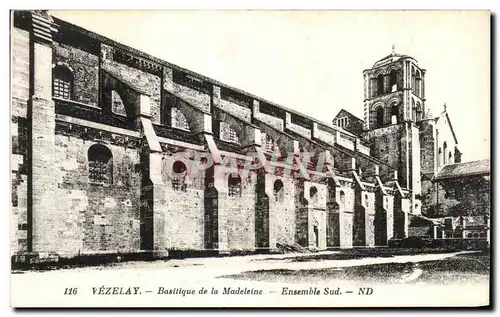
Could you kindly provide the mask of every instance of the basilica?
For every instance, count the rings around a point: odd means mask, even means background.
[[[340,248],[387,246],[392,241],[418,236],[434,239],[489,240],[490,161],[463,162],[451,120],[445,108],[437,115],[426,109],[426,71],[414,57],[393,52],[376,61],[360,74],[364,79],[363,117],[359,118],[343,109],[330,122],[325,122],[162,60],[51,16],[44,11],[15,11],[11,33],[11,174],[12,178],[11,255],[32,255],[40,261],[48,257],[69,258],[86,254],[149,254],[165,256],[174,251],[212,251],[217,252],[275,250],[279,246],[294,245],[313,250]]]

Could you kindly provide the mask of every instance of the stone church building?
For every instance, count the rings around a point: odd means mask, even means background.
[[[52,252],[63,258],[84,254],[147,252],[164,256],[173,250],[252,251],[296,244],[313,249],[387,246],[389,240],[409,237],[411,217],[426,217],[426,196],[435,186],[434,178],[444,166],[460,163],[462,157],[447,111],[435,118],[426,110],[425,73],[415,58],[393,52],[364,71],[364,115],[361,120],[343,109],[329,124],[159,59],[38,11],[18,11],[13,13],[11,35],[11,87],[12,181],[11,254],[38,254],[41,258]]]

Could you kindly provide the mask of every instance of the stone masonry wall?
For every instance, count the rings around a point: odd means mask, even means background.
[[[11,88],[12,102],[12,115],[14,115],[26,117],[27,100],[29,99],[29,83],[30,69],[29,62],[30,64],[29,41],[29,32],[17,28],[13,28],[11,34],[11,45],[12,53],[11,55],[12,59],[11,68],[12,84]]]
[[[186,250],[193,249],[200,250],[204,248],[204,201],[205,171],[191,168],[191,162],[188,158],[193,154],[185,152],[187,154],[184,158],[181,151],[175,155],[163,154],[162,178],[165,183],[165,203],[161,208],[164,229],[165,245],[167,249],[182,249]],[[174,189],[173,182],[173,164],[177,161],[181,161],[187,166],[188,170],[185,180],[185,189],[180,188]]]
[[[12,207],[10,233],[10,240],[11,252],[22,251],[27,251],[27,232],[28,228],[27,209],[28,205],[27,170],[27,146],[28,128],[26,119],[21,117],[13,117],[11,122],[12,148],[11,160],[12,200]]]
[[[107,55],[107,58],[102,61],[102,68],[120,76],[122,78],[127,82],[142,90],[150,95],[150,111],[153,123],[161,123],[161,77],[157,75],[122,64],[112,60],[112,56]],[[107,48],[103,45],[103,50]]]
[[[323,183],[305,181],[304,186],[305,184],[305,197],[309,203],[308,207],[309,211],[308,220],[308,246],[315,249],[326,249],[326,212],[327,190],[327,185]],[[312,198],[312,191],[313,189],[317,190],[316,194]]]
[[[403,125],[394,125],[374,130],[368,132],[368,136],[372,144],[372,155],[385,163],[386,164],[380,164],[380,175],[389,175],[395,169],[398,173],[398,179],[402,187],[406,188],[407,177],[406,176],[406,159],[405,161],[406,153],[406,145],[407,139]]]
[[[251,122],[251,112],[250,108],[237,104],[234,102],[221,98],[220,87],[214,86],[213,99],[213,104],[219,107],[230,114],[246,122]]]
[[[354,188],[348,187],[341,187],[337,189],[337,201],[339,204],[339,222],[340,248],[349,248],[353,246],[353,229],[355,201],[355,192]]]
[[[76,101],[96,106],[98,105],[99,97],[99,57],[75,47],[60,43],[55,43],[53,51],[53,62],[56,66],[59,63],[67,64],[73,71],[73,94],[72,99]]]
[[[51,238],[52,249],[63,255],[72,255],[89,252],[135,252],[139,250],[139,212],[140,192],[139,155],[137,150],[106,144],[113,156],[113,184],[107,185],[90,183],[88,179],[88,160],[87,151],[95,142],[87,141],[74,137],[56,135],[55,154],[54,162],[57,184],[55,207],[51,212],[50,226],[45,228],[45,235]]]
[[[169,68],[164,68],[164,89],[173,94],[180,97],[199,109],[205,112],[210,112],[210,108],[212,96],[208,94],[201,92],[189,87],[174,82],[173,77],[173,70]]]
[[[266,192],[271,194],[269,201],[270,233],[271,247],[275,246],[276,243],[288,245],[293,245],[295,242],[295,210],[294,197],[295,193],[294,180],[290,178],[281,177],[268,174],[266,177]],[[277,201],[274,192],[274,184],[276,180],[281,180],[283,184],[283,201]]]
[[[215,173],[215,180],[218,193],[219,231],[219,250],[223,251],[230,250],[255,250],[255,198],[256,194],[255,187],[257,180],[256,174],[252,171],[246,175],[243,170],[228,167],[218,166]],[[239,173],[241,180],[241,195],[231,196],[228,195],[228,180],[230,173]]]
[[[309,213],[308,206],[308,202],[305,198],[305,193],[304,182],[302,179],[298,179],[295,183],[295,193],[294,197],[295,209],[295,214],[296,232],[295,239],[296,243],[304,247],[308,246],[309,231],[308,222],[308,217]]]
[[[372,191],[364,192],[365,198],[365,246],[370,247],[375,246],[375,192]]]
[[[29,32],[16,28],[12,28],[11,33],[11,74],[12,78],[11,91],[12,100],[11,109],[11,113],[12,117],[10,121],[12,149],[11,152],[11,196],[12,194],[10,221],[10,246],[11,254],[20,251],[27,251],[27,227],[28,223],[27,214],[28,201],[27,174],[28,129],[27,112],[27,102],[29,98],[29,77],[30,73],[29,62]]]
[[[421,122],[420,129],[420,140],[421,152],[420,150],[421,158],[421,169],[422,173],[429,176],[429,179],[434,174],[435,168],[435,156],[436,148],[433,127],[429,120]]]

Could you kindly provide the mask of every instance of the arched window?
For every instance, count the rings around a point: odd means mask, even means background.
[[[474,238],[479,238],[479,233],[477,232],[476,231],[473,235]]]
[[[274,183],[274,191],[275,201],[278,202],[283,202],[284,200],[284,195],[283,182],[280,180],[276,180]]]
[[[414,99],[412,97],[412,120],[415,121],[416,121],[417,117],[417,109],[416,104]]]
[[[318,191],[316,187],[315,186],[311,186],[313,187],[310,187],[310,192],[309,190],[310,198],[312,203],[316,203],[318,199],[317,194]]]
[[[468,237],[469,239],[473,237],[473,234],[469,232],[467,235],[467,239]]]
[[[339,194],[340,206],[341,210],[344,210],[345,206],[345,193],[342,191],[341,190]]]
[[[398,106],[397,104],[393,104],[391,107],[391,124],[397,124],[398,122]]]
[[[384,111],[382,106],[381,106],[376,110],[377,116],[377,125],[378,127],[382,127],[384,124]]]
[[[125,106],[121,97],[117,91],[113,90],[111,92],[111,106],[112,112],[121,115],[126,116],[127,114]]]
[[[421,95],[422,85],[422,81],[420,71],[417,70],[416,73],[415,87],[415,91],[416,95],[420,97]]]
[[[73,74],[69,68],[61,65],[57,65],[53,70],[53,96],[59,98],[67,99],[71,99],[72,95],[73,83]]]
[[[478,235],[482,238],[485,238],[486,237],[486,233],[484,232],[482,232]]]
[[[186,179],[186,173],[187,169],[186,166],[183,162],[179,161],[175,161],[172,167],[172,186],[173,190],[178,191],[186,191],[187,187],[187,185],[185,181]]]
[[[417,102],[416,109],[416,121],[421,121],[422,119],[422,111],[423,113],[420,102]]]
[[[89,181],[93,183],[106,184],[112,184],[113,168],[113,163],[112,154],[110,150],[105,146],[101,144],[94,144],[89,148],[88,153],[88,159]]]
[[[438,149],[438,158],[437,156],[438,160],[437,158],[438,167],[439,167],[442,165],[442,161],[441,157],[442,159],[441,153],[442,155],[442,150],[440,146]]]
[[[263,133],[261,135],[262,140],[261,138],[262,147],[263,147],[265,151],[270,152],[274,152],[275,150],[275,144],[274,140],[269,134]]]
[[[228,195],[232,197],[239,196],[241,196],[241,177],[238,175],[234,175],[231,173],[228,178]]]
[[[416,90],[416,75],[415,68],[413,65],[411,73],[411,89],[414,93]]]
[[[184,115],[178,108],[172,106],[171,111],[171,118],[172,122],[171,123],[172,127],[183,130],[190,131],[189,125]]]
[[[396,92],[397,90],[397,74],[396,70],[392,70],[390,73],[389,78],[389,83],[391,91],[392,92]]]
[[[446,165],[447,164],[447,160],[445,159],[447,159],[446,155],[447,151],[447,143],[446,140],[443,144],[443,165]]]
[[[384,94],[384,77],[381,73],[377,78],[377,95],[381,95]]]
[[[224,122],[220,122],[220,139],[228,142],[239,143],[239,139],[236,130],[228,123]]]
[[[448,153],[448,162],[447,160],[448,164],[452,164],[452,155],[451,151],[449,152]]]

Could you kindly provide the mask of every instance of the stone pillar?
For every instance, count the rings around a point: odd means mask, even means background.
[[[394,227],[393,234],[395,238],[400,239],[408,237],[408,214],[409,204],[408,199],[404,199],[398,191],[394,198]]]
[[[356,246],[375,246],[374,227],[375,210],[374,197],[375,193],[372,187],[367,188],[355,170],[356,164],[356,159],[352,158],[351,172],[356,184],[355,187],[354,220],[353,233],[353,244]]]
[[[379,189],[375,194],[375,245],[382,246],[387,244],[388,236],[387,215],[388,213],[385,207],[385,201],[387,197],[382,190]]]
[[[167,238],[165,232],[165,221],[166,217],[165,212],[165,207],[168,202],[166,200],[166,185],[162,179],[162,153],[158,152],[152,152],[149,154],[150,160],[150,178],[152,182],[153,208],[153,244],[154,254],[161,257],[168,255],[167,246]]]
[[[332,179],[330,179],[327,184],[327,218],[326,229],[327,233],[326,235],[327,243],[327,247],[340,247],[340,218],[339,220],[340,205],[338,201],[337,187]]]
[[[366,201],[364,196],[365,192],[363,189],[356,185],[355,192],[354,212],[353,227],[353,246],[366,246],[366,209],[365,207]]]
[[[384,81],[384,92],[390,92],[390,90],[391,88],[389,84],[390,84],[390,77],[387,75],[385,75],[384,78],[383,83]]]
[[[380,178],[379,165],[374,165],[374,176],[373,178],[378,188],[375,195],[375,225],[376,245],[387,245],[389,240],[393,237],[394,217],[394,191],[385,187]]]
[[[393,194],[389,194],[384,197],[384,204],[386,211],[387,209],[386,220],[387,242],[387,244],[389,240],[393,238],[394,226],[394,196]]]
[[[368,76],[365,71],[363,75],[364,79],[364,98],[365,100],[369,98],[369,89],[370,91],[369,82]]]
[[[296,233],[296,242],[300,245],[304,247],[308,247],[309,240],[308,223],[308,216],[309,212],[308,207],[308,203],[305,197],[305,188],[304,179],[297,179],[295,183],[295,195]]]
[[[51,30],[54,26],[49,15],[42,12],[32,12],[32,19],[33,27],[30,46],[31,54],[30,58],[31,70],[30,97],[28,104],[28,121],[30,125],[28,129],[28,163],[29,167],[28,178],[28,220],[27,249],[32,252],[51,251],[57,251],[60,239],[57,233],[60,228],[58,219],[53,219],[58,216],[55,209],[57,181],[54,175],[56,166],[52,163],[55,153],[55,105],[52,99],[52,41]]]
[[[421,98],[423,103],[422,104],[422,114],[426,113],[425,112],[425,77],[426,71],[427,70],[423,69],[421,71],[422,76],[421,85]]]
[[[341,248],[352,248],[353,244],[353,236],[354,228],[353,224],[354,218],[354,188],[350,186],[348,187],[339,187],[337,194],[337,201],[339,205],[339,243]]]
[[[363,201],[365,208],[365,246],[370,247],[375,247],[375,192],[372,190],[364,192]]]
[[[403,197],[402,200],[401,207],[402,205],[401,211],[402,209],[403,215],[404,223],[403,227],[404,237],[408,237],[409,220],[409,215],[411,208],[411,197]]]
[[[204,195],[204,249],[218,249],[219,240],[218,229],[218,192],[215,186],[215,166],[211,166],[205,170]]]
[[[141,184],[141,204],[140,211],[141,225],[140,229],[141,243],[141,249],[153,252],[154,256],[163,257],[168,255],[167,246],[167,242],[165,234],[165,221],[166,217],[165,213],[166,199],[166,186],[162,179],[162,149],[151,122],[150,109],[150,96],[140,94],[136,96],[135,101],[136,124],[141,134],[142,143],[141,156],[142,179]]]
[[[276,237],[273,228],[273,224],[270,218],[270,199],[274,198],[268,189],[272,186],[269,176],[266,174],[257,173],[256,195],[255,218],[255,248],[267,248],[276,249]]]
[[[218,200],[217,213],[214,217],[214,219],[217,223],[218,247],[219,252],[228,252],[229,250],[228,216],[229,215],[228,196],[228,184],[227,179],[225,176],[226,169],[224,166],[217,164],[213,165],[214,171],[214,186],[218,194],[217,198]]]
[[[410,116],[411,112],[408,111],[409,102],[411,107],[411,105],[410,98],[412,86],[411,88],[411,69],[409,60],[404,62],[403,71],[404,84],[403,87],[403,116],[402,120],[408,120]]]

